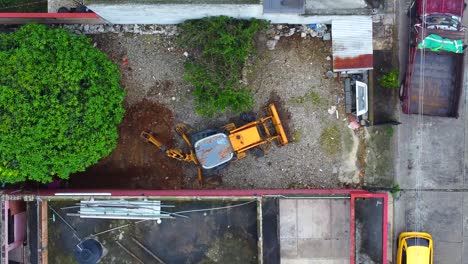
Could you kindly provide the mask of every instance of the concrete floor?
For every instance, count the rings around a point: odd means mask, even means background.
[[[398,144],[396,156],[396,179],[402,190],[395,201],[395,241],[399,233],[406,231],[425,231],[432,234],[434,241],[434,263],[451,263],[455,264],[468,263],[468,181],[466,173],[466,168],[468,155],[465,155],[468,146],[466,141],[468,116],[466,101],[467,97],[467,68],[465,68],[464,92],[460,107],[460,117],[456,119],[432,117],[422,117],[400,114],[399,119],[402,124],[398,129]],[[405,12],[410,0],[399,0],[399,43],[401,71],[405,71],[407,56],[407,40],[408,28]],[[467,15],[465,10],[464,25],[467,25]]]
[[[354,9],[365,8],[368,6],[365,0],[354,0],[353,1],[347,0],[339,0],[335,1],[321,0],[306,0],[305,5],[306,9]]]
[[[75,0],[48,0],[48,12],[51,13],[57,12],[60,7],[62,7],[73,8],[77,6],[76,2],[79,2]]]
[[[280,241],[281,263],[286,264],[304,264],[308,263],[327,264],[349,263],[349,220],[350,204],[349,199],[281,199],[279,204],[280,210]]]

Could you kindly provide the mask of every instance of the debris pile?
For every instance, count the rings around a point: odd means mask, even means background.
[[[111,33],[122,34],[126,33],[141,34],[152,34],[168,36],[173,36],[178,34],[178,30],[176,25],[163,25],[151,24],[147,25],[137,24],[113,24],[115,25],[107,24],[56,24],[50,26],[57,28],[64,28],[68,29],[76,34],[92,34]],[[331,40],[331,35],[330,30],[327,25],[323,24],[293,25],[283,24],[274,24],[276,25],[271,25],[267,32],[268,39],[267,46],[268,50],[273,50],[281,37],[290,37],[296,33],[300,34],[302,38],[313,37],[323,38],[323,40]]]
[[[177,27],[176,25],[157,25],[153,24],[149,25],[129,24],[116,24],[112,25],[108,24],[58,24],[53,26],[57,28],[65,28],[70,30],[76,34],[91,34],[112,33],[121,34],[125,33],[144,34],[152,34],[168,36],[173,36],[178,34]]]
[[[323,38],[323,40],[331,40],[331,34],[329,28],[324,24],[318,24],[298,25],[278,24],[276,25],[272,25],[268,31],[267,30],[267,35],[269,38],[266,45],[269,50],[274,50],[277,43],[281,37],[290,37],[296,33],[300,34],[302,38],[312,37],[316,37]]]

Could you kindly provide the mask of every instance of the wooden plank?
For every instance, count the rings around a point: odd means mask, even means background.
[[[41,253],[40,251],[42,262],[43,264],[47,264],[48,262],[48,202],[44,199],[41,203]]]

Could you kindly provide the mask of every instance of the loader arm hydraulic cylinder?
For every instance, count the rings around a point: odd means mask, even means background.
[[[197,164],[196,160],[192,154],[186,153],[179,149],[170,149],[168,148],[148,132],[141,132],[141,137],[147,141],[155,146],[163,152],[164,152],[166,156],[175,159],[182,161],[191,162]]]

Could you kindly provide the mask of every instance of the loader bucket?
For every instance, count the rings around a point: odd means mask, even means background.
[[[271,116],[272,122],[277,133],[279,137],[278,136],[278,140],[282,146],[288,144],[288,140],[284,129],[282,125],[276,108],[274,104],[270,104],[269,107],[271,114]]]

